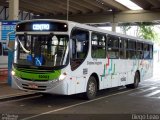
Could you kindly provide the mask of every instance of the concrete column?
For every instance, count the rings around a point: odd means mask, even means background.
[[[19,0],[9,0],[9,20],[18,20],[19,19],[18,15],[19,17]]]
[[[112,25],[112,31],[115,32],[116,32],[116,26],[118,26],[118,23],[114,23],[110,24]]]

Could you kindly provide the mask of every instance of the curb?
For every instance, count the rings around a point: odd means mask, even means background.
[[[39,93],[18,93],[16,94],[15,94],[3,96],[0,97],[0,102],[5,102],[11,100],[20,99],[30,97],[36,96],[41,94]]]

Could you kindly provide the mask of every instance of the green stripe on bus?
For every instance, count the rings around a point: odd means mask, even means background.
[[[58,79],[61,73],[61,70],[53,70],[55,71],[48,73],[50,72],[44,73],[46,72],[38,74],[33,72],[31,72],[33,73],[29,72],[25,71],[27,72],[21,71],[14,69],[15,73],[15,76],[25,79],[34,80],[51,80]]]

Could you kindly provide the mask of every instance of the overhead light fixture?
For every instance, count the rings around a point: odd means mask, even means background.
[[[128,8],[132,10],[142,10],[144,8],[142,8],[130,0],[114,0],[116,1]]]

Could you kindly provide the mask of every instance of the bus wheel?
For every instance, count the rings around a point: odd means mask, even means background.
[[[38,93],[40,94],[44,97],[50,97],[52,95],[48,93]]]
[[[87,87],[86,91],[85,96],[86,99],[90,100],[95,98],[97,93],[97,83],[95,77],[91,76],[88,81]]]
[[[137,88],[139,84],[140,80],[140,77],[138,72],[136,72],[134,78],[134,83],[132,84],[126,85],[127,88]]]

